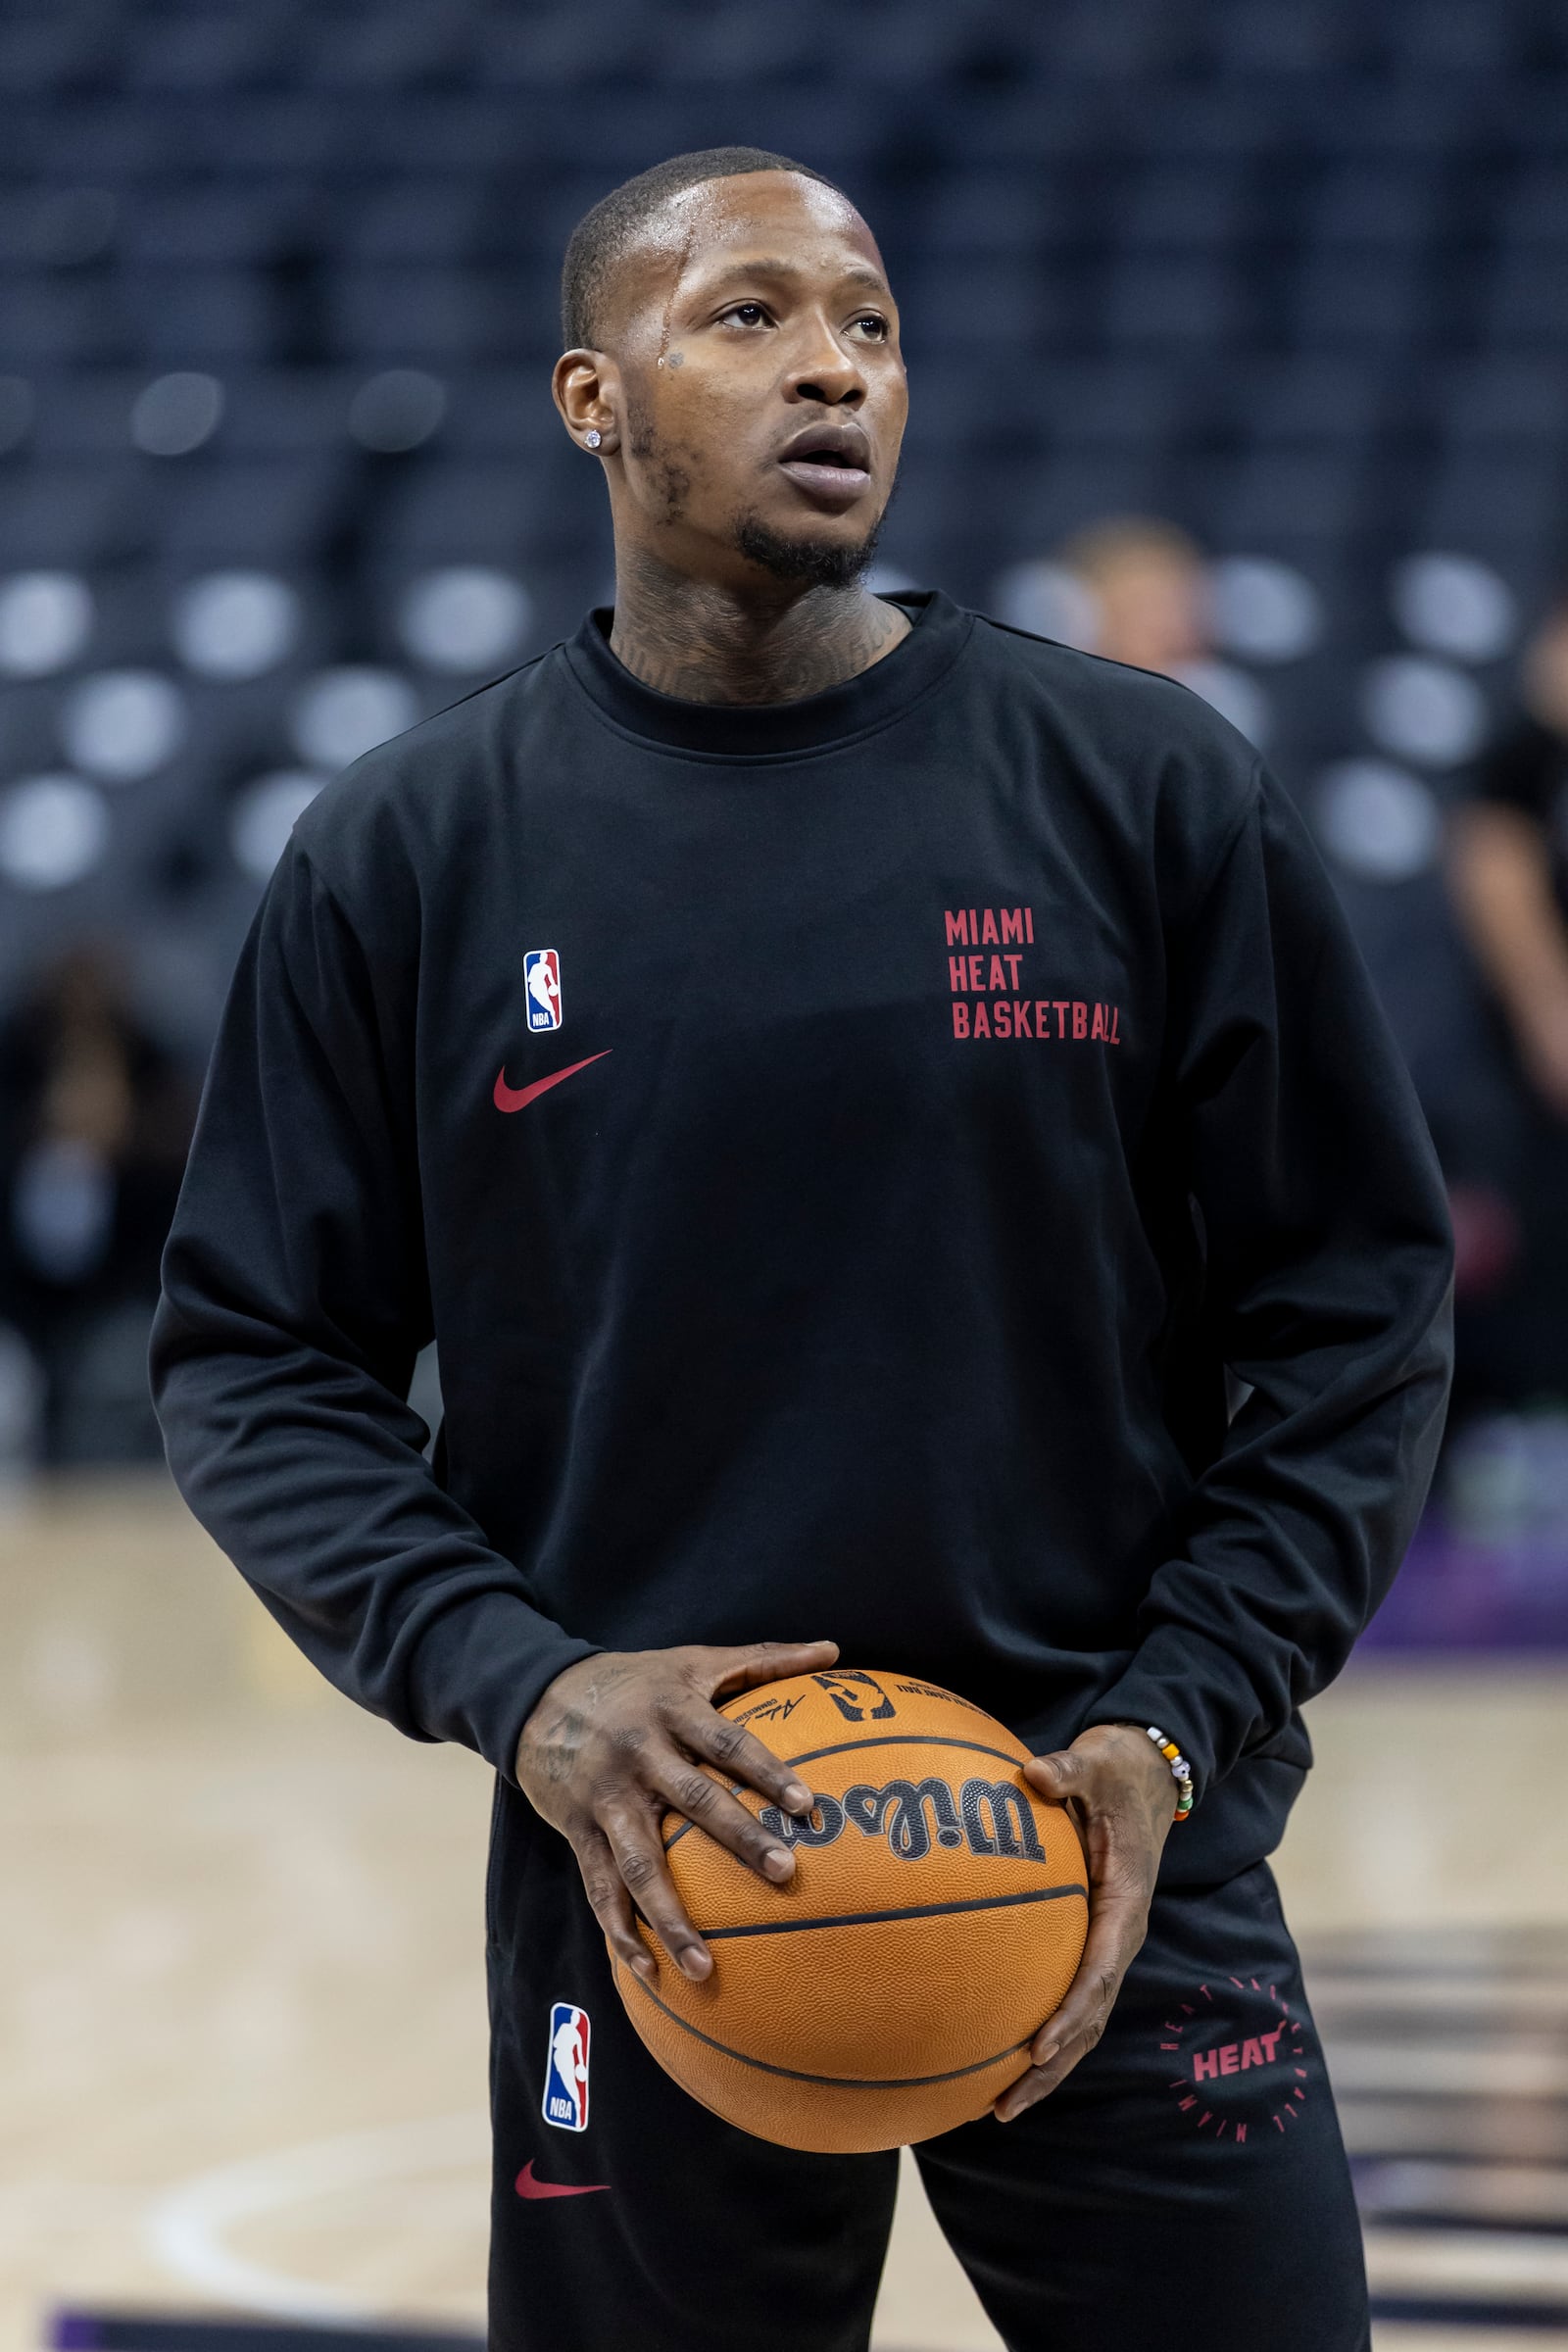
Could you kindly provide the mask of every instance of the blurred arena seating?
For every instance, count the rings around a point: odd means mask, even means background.
[[[10,0],[0,30],[0,996],[14,995],[48,942],[109,931],[129,942],[145,1012],[193,1059],[204,1049],[237,941],[294,812],[344,760],[550,643],[610,588],[601,482],[559,430],[548,397],[560,249],[575,218],[618,178],[670,151],[739,138],[784,148],[844,181],[883,237],[904,310],[914,403],[905,480],[883,543],[886,570],[1055,634],[1067,608],[1052,546],[1107,512],[1153,512],[1190,530],[1214,556],[1215,659],[1200,682],[1260,741],[1318,827],[1428,1101],[1482,1084],[1468,979],[1435,870],[1445,795],[1493,723],[1519,637],[1558,573],[1568,388],[1568,16],[1556,0],[891,0],[858,9],[452,0],[355,8],[277,0]]]

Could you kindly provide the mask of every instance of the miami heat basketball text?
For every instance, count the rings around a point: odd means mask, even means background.
[[[1036,944],[1031,906],[995,907],[945,909],[947,946],[966,950],[947,956],[955,1039],[1025,1038],[1040,1041],[1122,1043],[1119,1005],[1097,1001],[1039,997],[1023,994],[1025,952]]]

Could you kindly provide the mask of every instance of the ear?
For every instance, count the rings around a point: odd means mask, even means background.
[[[616,412],[619,405],[620,385],[614,363],[605,354],[578,347],[564,354],[555,365],[552,386],[554,401],[573,440],[590,454],[608,457],[619,450],[619,429]],[[592,445],[587,437],[593,431],[601,437]]]

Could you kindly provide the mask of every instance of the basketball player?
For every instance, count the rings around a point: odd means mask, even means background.
[[[918,2150],[935,2212],[1008,2345],[1045,2352],[1355,2352],[1369,2340],[1358,2230],[1329,2090],[1267,1863],[1310,1757],[1297,1707],[1333,1678],[1396,1568],[1429,1480],[1447,1382],[1450,1250],[1442,1187],[1408,1085],[1302,825],[1245,742],[1182,687],[990,624],[935,594],[872,595],[863,575],[895,473],[907,402],[896,309],[870,229],[835,188],[777,156],[730,149],[675,159],[607,197],[570,241],[557,407],[612,501],[617,600],[562,646],[365,759],[301,818],[240,962],[171,1247],[153,1366],[172,1460],[192,1505],[307,1653],[345,1690],[416,1737],[465,1740],[498,1770],[488,1900],[495,2143],[491,2338],[508,2352],[851,2352],[865,2345],[894,2196],[896,2158],[796,2155],[723,2125],[662,2075],[618,2006],[605,1945],[656,1983],[634,1907],[690,1978],[713,1966],[667,1880],[657,1827],[670,1804],[777,1883],[793,1860],[702,1764],[798,1813],[811,1792],[712,1703],[774,1675],[881,1664],[942,1682],[1004,1718],[1036,1752],[1035,1787],[1079,1808],[1093,1890],[1085,1966],[998,2112]],[[588,2015],[589,2124],[575,2136],[540,2111],[557,2004]],[[975,411],[1004,444],[1027,396],[991,347],[971,353]],[[432,1470],[406,1396],[416,1350],[437,1337],[446,1409]],[[529,1033],[523,957],[557,954],[560,1028]],[[1197,1810],[1172,1831],[1179,1788],[1151,1726],[1191,1765]]]

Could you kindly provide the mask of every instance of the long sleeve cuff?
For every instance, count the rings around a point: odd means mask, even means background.
[[[457,1741],[474,1749],[508,1780],[515,1784],[515,1753],[522,1727],[549,1684],[577,1660],[597,1653],[601,1645],[568,1636],[517,1595],[492,1590],[441,1612],[424,1632],[412,1655],[408,1685],[412,1716],[430,1739]]]
[[[1215,1782],[1222,1779],[1248,1748],[1284,1726],[1265,1724],[1257,1691],[1233,1653],[1193,1630],[1166,1624],[1153,1630],[1138,1649],[1125,1672],[1091,1708],[1085,1725],[1125,1721],[1158,1728],[1180,1747],[1192,1769],[1198,1802]]]

